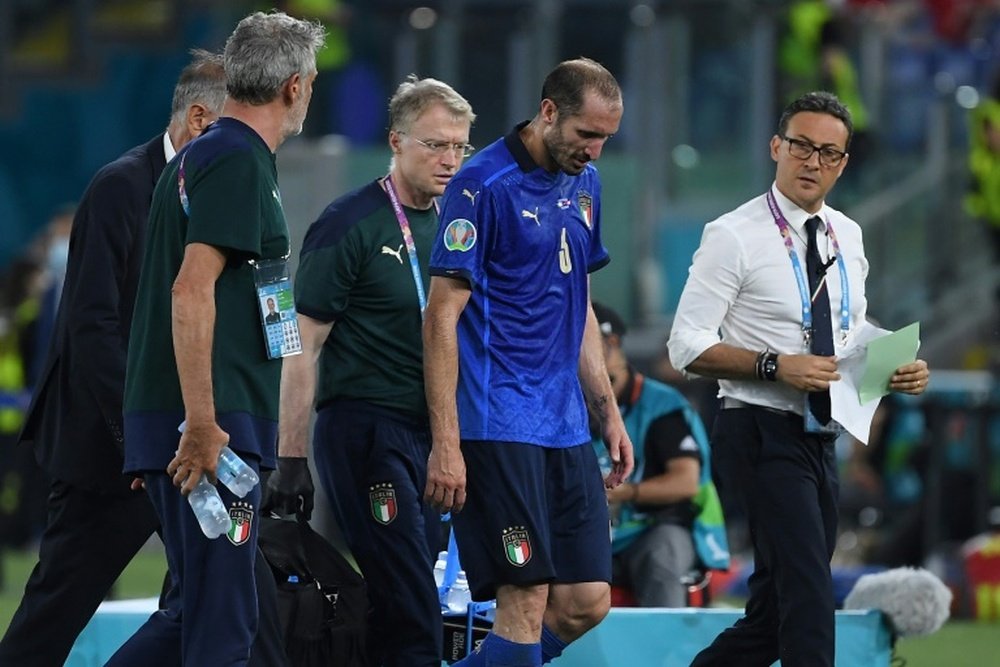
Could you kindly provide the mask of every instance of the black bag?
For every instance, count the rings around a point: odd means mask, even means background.
[[[365,667],[365,642],[368,601],[363,578],[337,550],[313,530],[304,519],[291,520],[262,517],[260,524],[259,545],[276,578],[278,611],[285,648],[291,665],[295,667],[327,667],[334,665],[349,667]]]

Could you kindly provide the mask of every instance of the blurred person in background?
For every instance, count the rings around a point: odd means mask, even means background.
[[[852,132],[851,113],[831,92],[815,92],[804,95],[785,107],[769,147],[776,166],[775,181],[769,191],[706,225],[678,306],[669,341],[671,360],[680,371],[719,378],[723,404],[713,430],[712,441],[719,484],[734,490],[746,509],[754,550],[754,568],[744,617],[722,633],[691,664],[696,667],[767,666],[779,658],[785,667],[834,667],[834,602],[830,561],[837,540],[838,482],[834,441],[842,430],[831,417],[830,384],[840,379],[835,355],[866,320],[865,280],[869,271],[859,225],[824,202],[847,165]],[[919,360],[896,370],[889,383],[890,390],[920,395],[925,389],[929,375],[925,361]]]
[[[368,624],[369,664],[390,667],[439,667],[442,656],[442,618],[432,569],[439,542],[441,517],[423,498],[430,441],[424,385],[420,331],[432,242],[438,229],[437,199],[471,150],[469,135],[475,116],[469,103],[446,83],[411,76],[398,87],[389,104],[390,122],[388,144],[392,154],[388,174],[333,201],[307,232],[296,277],[296,302],[304,354],[286,359],[282,373],[278,470],[270,477],[264,508],[286,513],[310,514],[314,490],[306,462],[310,410],[317,409],[313,448],[316,466],[346,541],[365,578],[372,611]]]
[[[0,548],[22,549],[30,547],[45,528],[45,499],[48,488],[47,476],[39,467],[30,449],[16,446],[31,397],[32,360],[36,358],[38,318],[47,277],[40,245],[35,245],[13,261],[0,278]]]
[[[277,179],[275,151],[290,137],[302,132],[316,72],[315,55],[324,40],[323,26],[281,14],[256,12],[242,19],[227,40],[224,55],[227,96],[219,119],[181,150],[162,173],[151,202],[146,247],[132,324],[124,395],[125,471],[140,477],[159,519],[172,582],[165,609],[154,613],[112,657],[108,665],[247,665],[261,613],[273,600],[262,599],[257,591],[275,587],[270,574],[255,574],[261,488],[258,483],[242,499],[221,484],[217,490],[230,518],[227,537],[210,539],[202,530],[187,497],[200,481],[214,482],[221,449],[227,445],[254,470],[274,469],[281,358],[296,351],[292,346],[272,346],[267,338],[259,300],[275,289],[280,304],[291,293],[286,274],[290,242]]]
[[[217,117],[226,95],[222,57],[196,50],[192,61],[181,73],[175,88],[168,128],[149,141],[133,148],[97,172],[80,202],[66,247],[65,277],[51,345],[46,348],[47,358],[20,440],[32,446],[39,463],[50,475],[49,522],[42,537],[38,561],[26,585],[23,598],[0,645],[0,665],[62,665],[76,639],[129,561],[160,525],[145,492],[130,490],[130,478],[123,474],[122,402],[129,331],[145,243],[147,216],[155,184],[167,161]]]
[[[35,329],[35,347],[29,370],[28,379],[29,386],[35,388],[40,379],[54,332],[57,313],[66,274],[71,234],[76,210],[76,204],[64,204],[57,208],[50,219],[40,240],[41,250],[45,258],[46,282],[39,306],[37,325]]]
[[[828,90],[834,93],[851,113],[853,128],[851,143],[851,152],[857,165],[862,165],[872,151],[869,112],[861,94],[859,73],[848,50],[848,38],[851,33],[851,16],[841,0],[798,0],[790,5],[786,17],[786,30],[779,47],[780,80],[783,89],[782,106],[808,92],[815,90]],[[857,176],[863,172],[863,167],[846,171],[840,182],[840,190],[858,185]]]
[[[291,15],[306,19],[319,21],[327,31],[324,47],[317,53],[317,77],[314,86],[313,96],[303,132],[307,137],[318,137],[339,131],[337,114],[338,104],[339,80],[345,67],[351,59],[351,52],[348,28],[352,20],[354,10],[349,3],[339,0],[278,0],[266,5],[267,9],[274,7]]]
[[[605,361],[623,421],[635,448],[634,480],[607,491],[613,522],[613,583],[630,589],[639,605],[645,607],[682,607],[688,604],[688,579],[703,565],[696,550],[693,532],[695,516],[699,509],[694,502],[703,485],[712,481],[702,475],[702,464],[708,465],[710,450],[704,427],[694,410],[677,390],[642,374],[632,368],[622,348],[626,327],[621,317],[605,305],[594,301],[593,308],[601,331]],[[603,470],[610,469],[609,457],[598,432],[593,445]],[[725,535],[720,516],[718,537]]]
[[[977,107],[970,113],[969,137],[970,141],[969,158],[970,190],[965,199],[965,211],[985,224],[991,237],[995,260],[1000,263],[1000,70],[995,75],[993,85]],[[1000,301],[1000,288],[996,295]]]

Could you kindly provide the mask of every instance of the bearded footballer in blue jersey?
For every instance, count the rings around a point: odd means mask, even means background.
[[[566,645],[603,620],[610,606],[611,553],[604,486],[617,487],[633,469],[633,449],[618,412],[603,357],[600,331],[589,300],[589,274],[610,261],[600,237],[600,179],[592,164],[620,125],[623,109],[620,87],[608,70],[590,59],[561,62],[545,79],[538,114],[472,158],[447,185],[430,265],[431,285],[424,326],[425,382],[433,440],[425,497],[442,511],[452,511],[460,555],[475,600],[497,599],[494,627],[475,653],[456,664],[465,667],[485,665],[535,666],[559,656]],[[589,445],[587,403],[603,421],[603,436],[614,466],[604,481],[593,450]]]

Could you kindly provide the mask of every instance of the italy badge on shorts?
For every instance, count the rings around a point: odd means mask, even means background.
[[[231,543],[238,546],[244,544],[248,539],[250,535],[254,511],[250,504],[242,502],[236,502],[230,507],[229,512],[231,520],[231,526],[227,536]]]
[[[392,522],[395,518],[397,514],[397,506],[395,492],[391,483],[382,483],[370,487],[370,491],[369,495],[372,514],[375,520],[381,524],[386,525]]]
[[[531,548],[528,533],[523,526],[513,526],[503,530],[503,544],[507,560],[513,565],[517,567],[522,567],[531,559]]]

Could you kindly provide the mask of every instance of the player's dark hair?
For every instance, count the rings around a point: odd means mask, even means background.
[[[621,105],[621,89],[615,78],[603,65],[589,58],[582,57],[572,60],[564,61],[549,73],[543,84],[541,96],[554,102],[562,117],[568,117],[578,115],[582,109],[584,96],[587,91],[592,91],[604,100]]]

